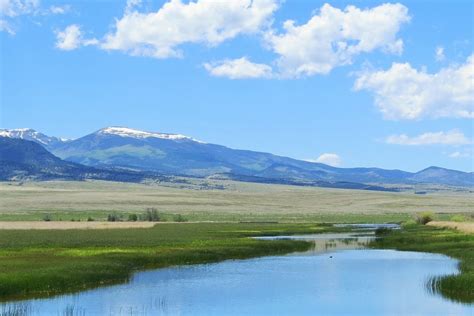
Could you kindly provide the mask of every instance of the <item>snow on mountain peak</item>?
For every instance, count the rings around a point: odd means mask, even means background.
[[[156,138],[172,140],[189,140],[202,143],[202,142],[187,136],[179,134],[174,134],[162,133],[150,132],[133,129],[124,127],[107,127],[97,131],[101,134],[106,134],[115,135],[123,137],[128,137],[140,139],[147,138]]]
[[[55,137],[50,137],[34,130],[30,128],[19,128],[17,129],[0,129],[0,137],[18,138],[37,142],[43,145],[48,145],[54,142],[63,141]]]

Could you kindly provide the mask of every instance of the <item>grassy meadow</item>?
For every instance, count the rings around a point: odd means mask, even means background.
[[[311,245],[304,241],[276,240],[254,240],[250,236],[313,233],[343,230],[324,223],[366,223],[409,222],[420,212],[432,212],[435,220],[451,220],[455,218],[470,222],[474,221],[474,194],[468,191],[459,191],[439,188],[422,195],[414,194],[415,189],[398,193],[260,184],[226,181],[196,180],[185,185],[169,184],[130,184],[94,181],[80,182],[12,182],[0,183],[0,220],[8,227],[8,221],[106,221],[112,217],[119,221],[140,220],[147,209],[157,210],[160,223],[151,228],[48,230],[0,230],[0,300],[5,300],[46,296],[91,288],[102,285],[126,281],[134,271],[175,265],[214,262],[227,259],[238,259],[286,253],[308,249]],[[474,302],[473,285],[474,236],[453,230],[415,225],[409,225],[399,232],[388,233],[372,247],[444,253],[461,260],[461,275],[444,278],[432,283],[444,296],[464,302]]]
[[[169,223],[146,229],[69,230],[0,230],[0,300],[47,296],[55,294],[81,290],[101,285],[126,281],[134,271],[145,269],[187,264],[214,262],[227,259],[240,259],[273,254],[279,254],[308,249],[311,244],[305,241],[275,240],[257,240],[246,237],[253,236],[325,232],[334,228],[324,225],[302,224],[258,224],[216,223]]]
[[[448,220],[455,214],[462,214],[470,218],[474,201],[474,193],[444,190],[418,196],[412,191],[398,193],[275,185],[209,180],[210,183],[183,186],[132,184],[96,181],[80,182],[57,181],[51,182],[0,183],[0,220],[42,220],[47,214],[54,220],[86,220],[90,217],[95,220],[105,220],[111,212],[121,213],[125,219],[131,213],[138,214],[143,212],[148,208],[157,208],[164,220],[171,221],[176,214],[182,214],[188,221],[217,221],[221,222],[258,221],[301,222],[398,222],[410,219],[416,213],[426,211],[435,212],[438,220]]]

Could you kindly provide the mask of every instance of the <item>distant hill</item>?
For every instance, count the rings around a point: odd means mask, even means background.
[[[469,173],[432,166],[416,173],[409,178],[413,181],[423,183],[435,183],[449,185],[454,183],[458,185],[467,186],[472,186],[474,183],[474,173]]]
[[[120,172],[108,170],[100,170],[95,168],[83,166],[72,162],[64,161],[50,153],[43,147],[35,142],[31,141],[0,136],[0,180],[23,180],[27,179],[34,180],[51,180],[55,179],[70,180],[78,180],[93,179],[135,182],[142,181],[145,175],[135,172]]]
[[[219,145],[205,143],[184,135],[149,132],[122,127],[107,127],[85,136],[71,141],[54,141],[47,143],[36,141],[64,160],[98,168],[121,168],[129,170],[198,177],[219,177],[237,179],[253,179],[262,182],[310,184],[327,184],[332,185],[348,183],[353,184],[410,184],[423,183],[462,186],[474,186],[474,174],[436,167],[431,167],[416,173],[399,170],[388,170],[377,168],[338,168],[319,163],[310,162],[279,156],[268,153],[233,149]]]

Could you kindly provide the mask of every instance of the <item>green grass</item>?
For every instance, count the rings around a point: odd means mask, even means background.
[[[386,232],[383,237],[373,242],[371,246],[375,248],[387,248],[400,250],[439,253],[444,254],[457,259],[460,261],[460,274],[443,277],[433,280],[432,286],[435,291],[452,300],[467,303],[474,303],[474,235],[460,232],[455,230],[430,227],[426,226],[412,224],[405,226],[401,231]]]
[[[0,232],[0,300],[47,296],[55,294],[77,291],[102,285],[126,281],[134,271],[151,268],[157,268],[176,265],[212,262],[228,259],[236,259],[306,250],[311,244],[304,241],[293,241],[285,240],[271,241],[257,240],[247,237],[251,236],[324,232],[333,228],[329,226],[305,224],[221,224],[204,223],[196,224],[189,223],[158,225],[149,229],[74,230],[70,231],[35,230],[25,231],[5,230]]]
[[[196,212],[181,212],[177,213],[167,212],[158,209],[160,216],[160,221],[171,222],[175,221],[181,215],[186,221],[195,222],[204,222],[208,221],[217,222],[268,222],[291,223],[398,223],[407,221],[414,218],[414,214],[406,213],[325,213],[305,214],[258,212],[241,212],[237,213],[229,212],[208,212],[204,211]],[[118,211],[100,210],[70,211],[52,210],[54,211],[36,210],[32,211],[0,212],[0,221],[43,221],[47,216],[52,221],[87,221],[89,217],[95,221],[106,221],[109,214],[114,214],[120,216],[122,221],[127,221],[130,215],[135,215],[138,217],[145,213],[145,209],[142,211]],[[437,213],[433,215],[435,220],[450,220],[454,217],[466,221],[472,221],[473,219],[470,214]]]
[[[391,222],[396,223],[405,221],[413,217],[412,215],[404,213],[380,214],[341,214],[343,213],[305,214],[259,213],[244,212],[236,213],[224,212],[226,213],[214,212],[183,212],[175,213],[162,211],[158,209],[161,221],[172,222],[180,215],[188,221],[195,222],[204,222],[208,221],[217,222],[268,222],[291,223],[299,223],[303,222],[310,223],[386,223]],[[101,210],[79,211],[63,211],[59,210],[47,211],[43,210],[10,212],[0,213],[0,221],[43,221],[47,216],[52,221],[87,221],[88,217],[96,221],[106,221],[109,214],[114,214],[119,216],[126,222],[131,214],[139,216],[145,214],[145,209],[142,211],[113,211]],[[451,215],[438,214],[436,218],[444,218],[449,219]]]

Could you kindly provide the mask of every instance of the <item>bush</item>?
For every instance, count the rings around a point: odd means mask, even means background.
[[[177,214],[173,216],[173,221],[176,222],[185,222],[188,220],[185,217],[180,214]]]
[[[456,222],[462,222],[466,221],[466,217],[462,215],[455,215],[451,217],[450,220]]]
[[[112,222],[120,221],[121,219],[119,215],[114,213],[112,214],[108,214],[107,219],[107,221]]]
[[[43,221],[48,221],[46,222],[52,221],[52,216],[50,214],[46,214],[45,216],[44,214]]]
[[[138,216],[135,214],[129,214],[128,219],[128,221],[134,221],[134,222],[138,220]]]
[[[87,219],[88,222],[91,222],[95,220],[93,218],[89,216]]]
[[[416,215],[416,221],[419,225],[420,224],[424,225],[433,220],[433,216],[434,217],[432,212],[423,212]]]
[[[392,230],[390,228],[384,227],[380,227],[375,230],[375,235],[378,236],[385,236],[389,234]]]
[[[401,225],[403,228],[407,228],[412,227],[417,225],[417,222],[415,220],[411,219],[409,220],[408,220],[402,223]]]
[[[163,219],[162,217],[155,208],[148,208],[142,218],[145,221],[151,221],[155,222],[162,221]]]

